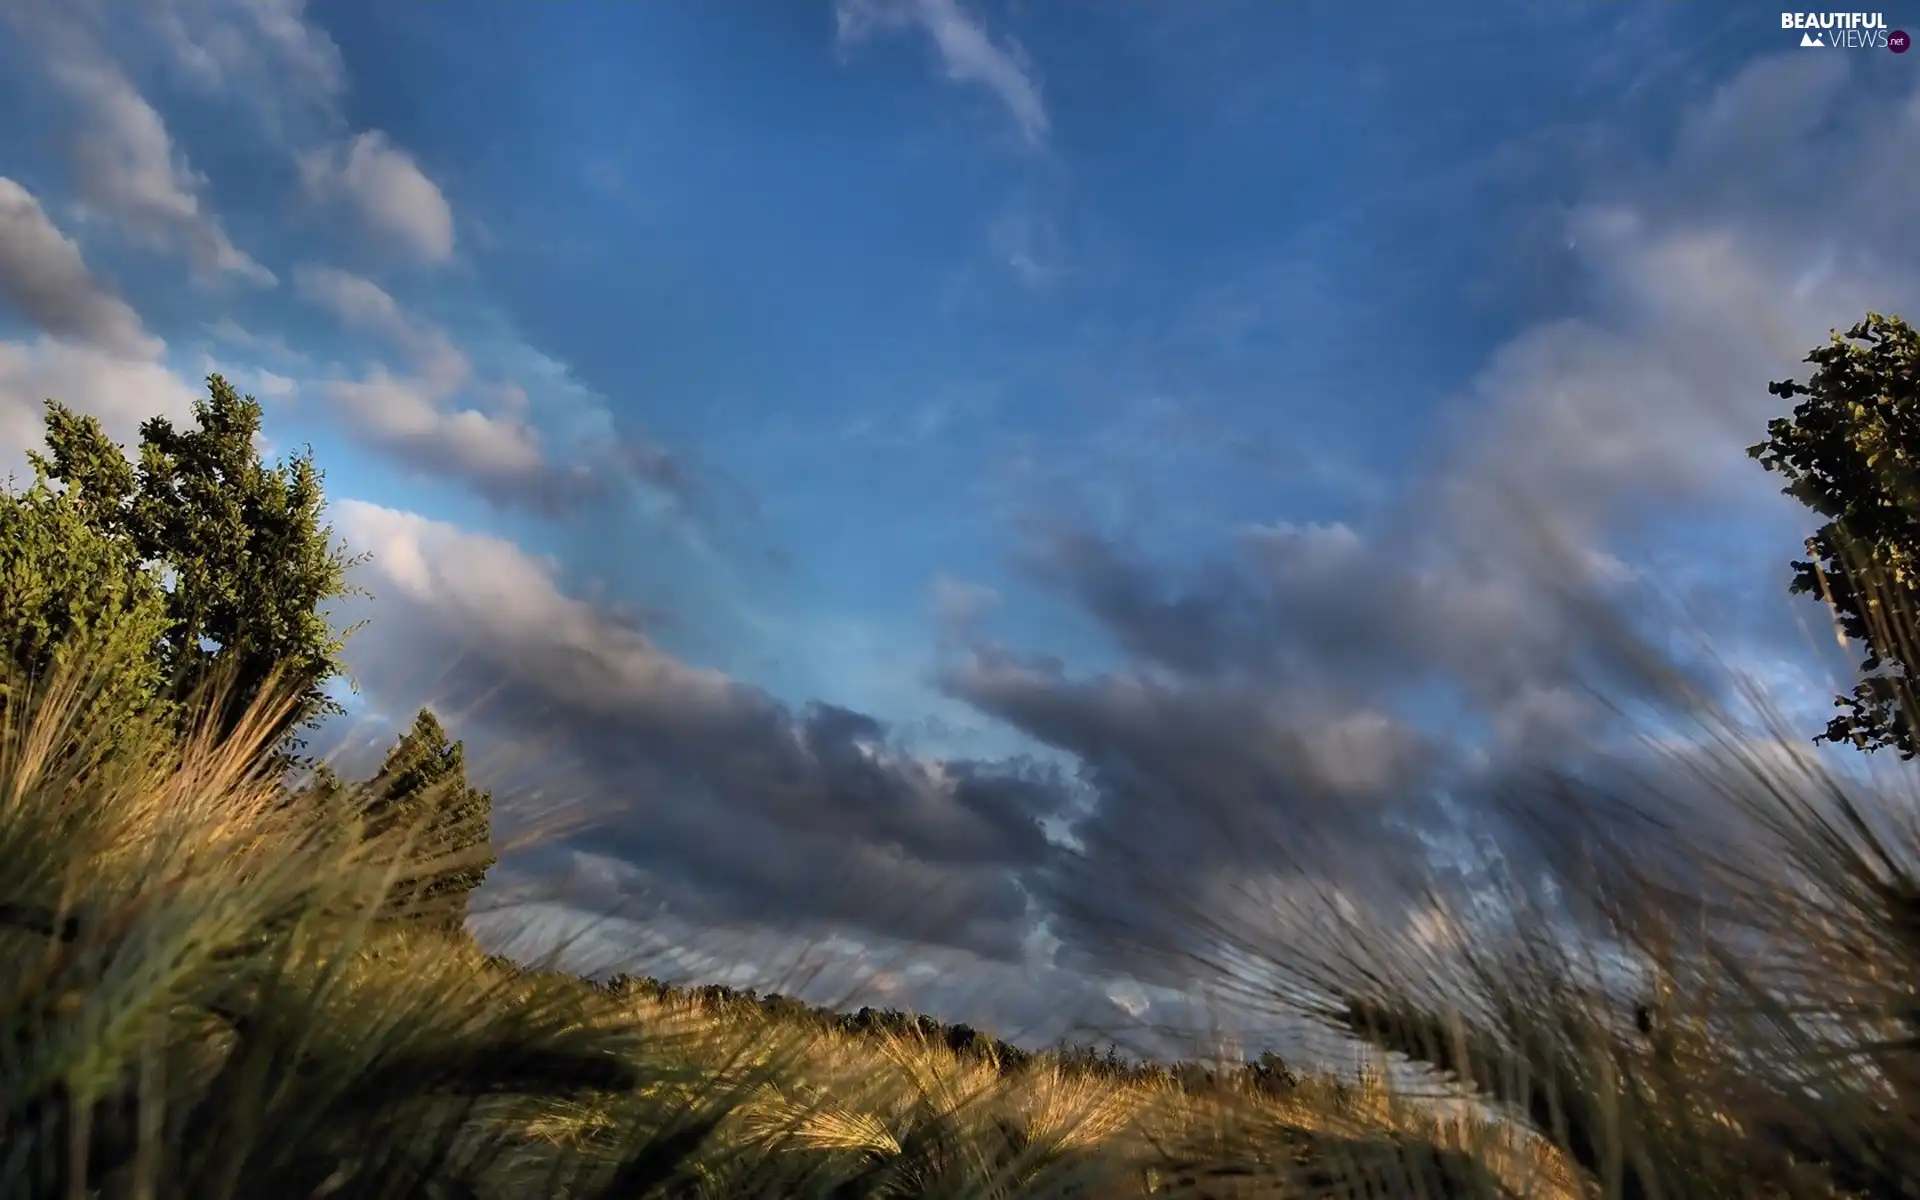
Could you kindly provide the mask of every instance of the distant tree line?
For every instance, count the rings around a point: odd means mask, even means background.
[[[1005,1074],[1018,1074],[1043,1065],[1118,1082],[1174,1086],[1193,1094],[1222,1089],[1252,1090],[1274,1095],[1290,1094],[1304,1083],[1280,1055],[1266,1051],[1239,1067],[1223,1068],[1196,1062],[1155,1062],[1123,1054],[1116,1042],[1102,1046],[1063,1042],[1042,1051],[1029,1051],[962,1023],[944,1023],[929,1015],[865,1006],[849,1013],[818,1006],[785,995],[711,984],[679,986],[653,978],[617,974],[595,985],[614,1001],[642,1000],[693,1004],[718,1017],[740,1020],[761,1019],[790,1027],[885,1038],[911,1039],[942,1045],[961,1057],[994,1065]],[[496,966],[512,969],[506,959],[496,959]]]

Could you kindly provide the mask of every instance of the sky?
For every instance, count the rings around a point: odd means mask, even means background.
[[[20,476],[47,396],[97,415],[123,440],[153,413],[184,417],[214,371],[262,401],[269,453],[312,448],[368,598],[352,606],[353,736],[375,744],[424,701],[442,710],[511,794],[590,798],[596,821],[495,871],[518,922],[604,964],[656,952],[691,975],[755,978],[794,945],[833,987],[1019,1033],[1154,1014],[1190,989],[1099,928],[1116,913],[1169,939],[1167,896],[1204,906],[1297,880],[1311,844],[1386,857],[1518,767],[1609,730],[1594,689],[1657,700],[1660,686],[1596,629],[1593,600],[1641,625],[1678,606],[1793,713],[1821,714],[1832,690],[1783,584],[1808,522],[1742,452],[1780,411],[1766,389],[1837,325],[1919,307],[1920,55],[1803,47],[1772,13],[1727,0],[1505,0],[1473,7],[1248,0],[977,4],[951,0],[417,0],[0,0],[0,453]]]

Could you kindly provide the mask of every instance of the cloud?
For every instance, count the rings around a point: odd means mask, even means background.
[[[1024,286],[1037,290],[1048,288],[1058,282],[1066,272],[1058,229],[1053,222],[1025,209],[1014,208],[1001,213],[991,224],[988,231],[989,253]]]
[[[332,380],[323,385],[323,394],[357,437],[428,473],[460,479],[498,503],[523,503],[551,513],[571,508],[599,490],[599,482],[585,467],[573,470],[550,465],[533,428],[512,415],[491,415],[472,408],[448,407],[442,395],[425,383],[393,376],[378,367],[359,380]]]
[[[186,77],[205,91],[245,96],[281,126],[294,114],[309,121],[334,115],[347,87],[347,75],[340,49],[324,31],[305,20],[305,0],[158,0],[138,10],[151,37]],[[122,22],[130,15],[115,11]]]
[[[1714,654],[1738,659],[1755,646],[1782,653],[1792,625],[1781,572],[1805,521],[1741,452],[1777,413],[1765,383],[1794,373],[1805,350],[1870,307],[1896,310],[1920,298],[1920,260],[1895,231],[1907,214],[1884,204],[1895,147],[1920,145],[1920,101],[1887,105],[1842,139],[1818,132],[1852,95],[1796,58],[1758,62],[1685,120],[1671,160],[1626,188],[1610,183],[1567,218],[1595,300],[1586,314],[1522,328],[1469,380],[1439,441],[1397,497],[1362,523],[1269,521],[1173,569],[1093,521],[1059,512],[1029,527],[1018,562],[1027,579],[1072,606],[1110,651],[1094,670],[997,643],[976,627],[949,646],[940,679],[950,694],[1075,761],[1090,801],[1069,826],[1083,853],[1027,877],[1070,955],[1098,964],[1121,926],[1167,952],[1207,944],[1205,922],[1231,915],[1251,888],[1338,860],[1333,851],[1406,858],[1446,797],[1470,804],[1541,768],[1591,766],[1650,729],[1671,734],[1728,693],[1728,664],[1673,637],[1689,620],[1672,595],[1774,595],[1769,617],[1715,628]],[[1828,108],[1785,134],[1726,98],[1778,88]],[[1726,163],[1765,150],[1730,196]],[[1797,182],[1779,193],[1746,185],[1776,172]]]
[[[390,294],[370,280],[332,267],[304,266],[295,273],[296,286],[302,296],[331,314],[350,328],[373,333],[408,355],[416,372],[433,390],[444,391],[459,387],[473,372],[467,357],[443,331],[408,315]]]
[[[273,285],[275,274],[236,247],[202,200],[207,180],[192,170],[175,147],[162,119],[116,68],[104,62],[71,62],[55,65],[55,76],[88,111],[89,121],[69,146],[80,196],[89,209],[112,220],[133,237],[184,254],[195,270],[207,276],[231,275],[257,285]]]
[[[23,452],[42,447],[44,402],[51,398],[100,419],[110,435],[124,443],[132,437],[140,422],[153,415],[186,418],[199,392],[163,365],[164,341],[148,334],[138,314],[90,272],[77,245],[57,228],[34,196],[12,180],[0,176],[0,299],[40,331],[35,339],[0,341],[0,454],[7,474],[24,467]]]
[[[404,246],[426,263],[437,264],[451,259],[456,241],[452,210],[440,188],[425,174],[411,156],[399,148],[381,131],[366,131],[342,143],[307,151],[299,158],[303,182],[314,199],[345,204],[370,228]]]
[[[750,685],[676,659],[630,624],[563,591],[555,567],[502,540],[391,509],[347,501],[334,514],[350,546],[372,553],[366,580],[377,597],[376,620],[352,647],[356,675],[373,694],[403,693],[410,684],[395,664],[452,663],[430,699],[450,712],[475,711],[475,727],[543,737],[542,770],[571,761],[591,782],[592,794],[619,799],[620,811],[580,842],[632,869],[627,895],[708,925],[770,923],[793,931],[841,930],[959,946],[992,958],[1016,958],[1029,931],[1027,900],[1013,873],[1049,853],[1040,822],[1062,804],[1062,782],[1039,765],[924,760],[890,746],[887,727],[870,716],[821,703],[794,709]]]
[[[1012,116],[1024,140],[1034,146],[1044,143],[1050,125],[1041,90],[1024,52],[1016,42],[997,43],[978,22],[969,17],[955,0],[835,0],[836,33],[841,46],[852,47],[877,35],[918,30],[931,40],[947,79],[954,83],[979,87],[991,93]]]
[[[1000,603],[1003,597],[991,587],[941,575],[934,582],[931,597],[932,614],[937,626],[945,633],[965,633],[974,629],[983,614]]]
[[[135,237],[184,252],[199,271],[270,285],[273,274],[234,245],[203,199],[207,182],[177,149],[162,117],[134,86],[120,64],[159,52],[178,75],[202,91],[244,104],[249,114],[264,120],[278,147],[293,155],[310,198],[347,207],[367,226],[430,264],[449,260],[456,242],[453,215],[444,194],[406,151],[377,129],[340,139],[347,75],[340,49],[325,32],[306,19],[304,0],[158,0],[129,14],[98,0],[73,0],[72,4],[20,6],[11,14],[44,55],[50,75],[87,116],[70,147],[81,197],[96,213],[119,222]],[[107,47],[123,51],[118,63]]]
[[[191,417],[193,401],[203,393],[156,361],[126,357],[91,346],[44,338],[31,342],[0,342],[0,453],[8,464],[0,473],[24,467],[23,453],[41,447],[45,399],[57,399],[80,412],[99,417],[110,436],[124,444],[132,439],[140,422],[157,415],[180,421]]]
[[[293,348],[280,335],[255,332],[230,318],[222,318],[207,325],[206,332],[219,341],[267,355],[282,363],[304,363],[310,360],[306,354]]]
[[[138,315],[88,270],[78,245],[56,227],[35,197],[14,181],[0,176],[0,298],[45,333],[135,358],[152,358],[160,352],[161,343],[147,335]]]
[[[298,381],[262,367],[225,362],[209,356],[203,356],[202,369],[208,375],[219,374],[244,394],[250,394],[258,398],[281,399],[291,396],[298,390]]]
[[[449,261],[456,246],[455,222],[446,197],[409,154],[377,129],[344,137],[346,72],[338,46],[308,18],[301,0],[160,0],[127,15],[98,0],[76,0],[70,5],[32,4],[9,12],[47,60],[51,74],[90,118],[75,141],[76,178],[89,215],[113,218],[116,231],[181,250],[202,270],[271,282],[272,276],[234,247],[204,203],[205,182],[178,152],[163,120],[130,81],[131,64],[152,65],[156,48],[179,79],[263,117],[279,151],[292,156],[308,198],[344,208],[366,226],[429,264]],[[510,378],[480,378],[469,355],[445,329],[410,312],[376,281],[335,268],[309,264],[294,272],[299,295],[357,333],[370,334],[395,356],[349,377],[324,381],[318,392],[359,438],[423,472],[462,481],[493,502],[557,514],[608,499],[634,483],[685,504],[697,488],[678,456],[630,431],[616,430],[604,404],[584,413],[572,394],[535,379],[537,403]],[[62,244],[39,212],[9,195],[6,298],[60,335],[111,339],[122,354],[157,355],[160,343],[138,343],[139,321],[100,286],[78,289],[77,249],[47,257]],[[229,320],[213,327],[215,338],[273,358],[278,371],[245,370],[264,394],[287,394],[293,379],[284,367],[304,357]],[[500,339],[488,338],[487,353],[502,357]]]
[[[444,263],[453,255],[457,236],[452,209],[441,187],[385,131],[365,130],[341,139],[348,77],[341,50],[325,31],[307,19],[305,0],[160,0],[142,9],[142,27],[185,77],[204,90],[245,103],[250,113],[264,120],[278,143],[293,154],[307,196],[318,203],[342,205],[371,230],[429,265]]]
[[[74,6],[24,5],[8,12],[9,23],[32,45],[49,79],[68,97],[79,117],[63,146],[72,164],[76,189],[86,212],[138,243],[183,256],[201,277],[232,277],[263,287],[276,282],[273,273],[235,245],[205,200],[206,182],[175,144],[164,120],[103,48],[99,31],[115,22],[85,3]]]
[[[682,502],[693,496],[693,483],[681,461],[669,452],[631,435],[563,439],[542,432],[532,421],[534,406],[524,386],[508,380],[478,379],[468,355],[442,330],[406,311],[392,295],[371,280],[336,268],[308,265],[294,274],[297,292],[349,328],[374,334],[405,356],[408,370],[402,375],[376,364],[358,379],[331,379],[320,389],[335,413],[358,439],[425,473],[462,482],[496,505],[526,507],[548,515],[559,515],[612,497],[624,483],[638,483]]]

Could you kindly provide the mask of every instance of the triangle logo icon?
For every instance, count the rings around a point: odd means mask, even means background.
[[[1816,34],[1812,32],[1805,32],[1799,46],[1804,47],[1817,47],[1824,48],[1825,44],[1822,35]]]

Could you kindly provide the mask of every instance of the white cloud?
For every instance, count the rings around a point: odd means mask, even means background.
[[[1031,145],[1043,144],[1050,126],[1045,103],[1027,57],[1017,43],[999,44],[953,0],[835,0],[836,30],[842,46],[852,46],[880,32],[897,33],[917,28],[932,41],[947,79],[955,83],[981,87],[994,95],[1014,119],[1024,139]]]
[[[550,471],[535,430],[511,415],[490,415],[474,409],[453,409],[443,406],[443,397],[421,381],[395,377],[378,367],[359,380],[336,380],[325,384],[324,393],[353,431],[373,444],[427,470],[465,478],[481,486],[537,487]]]
[[[326,32],[307,19],[305,0],[157,0],[145,9],[144,27],[179,71],[202,88],[245,103],[294,156],[308,195],[316,201],[346,206],[363,224],[431,264],[449,260],[455,245],[454,216],[443,192],[410,155],[382,131],[368,130],[340,140],[336,133],[346,122],[342,101],[349,82],[341,50]]]
[[[165,342],[147,334],[137,313],[90,273],[77,245],[55,226],[35,197],[13,181],[0,177],[0,299],[31,321],[41,333],[33,341],[0,341],[0,476],[24,467],[23,452],[42,446],[44,402],[52,398],[101,419],[109,434],[124,442],[133,436],[142,420],[155,415],[186,418],[199,391],[162,365]]]
[[[336,268],[303,266],[296,271],[296,286],[304,297],[318,304],[344,322],[357,328],[373,330],[391,336],[404,336],[411,326],[393,297],[372,281]]]
[[[7,14],[47,61],[49,73],[89,116],[73,143],[74,163],[83,198],[93,210],[122,222],[134,236],[180,248],[200,270],[272,283],[272,274],[236,247],[204,204],[205,181],[176,148],[161,116],[136,89],[107,47],[124,52],[121,61],[133,61],[134,48],[159,50],[176,75],[247,110],[294,159],[312,197],[346,206],[368,225],[431,263],[447,260],[454,245],[453,219],[445,197],[411,157],[378,130],[339,140],[347,75],[340,49],[324,31],[306,19],[304,0],[158,0],[126,12],[104,0],[62,0],[59,5],[21,6]]]
[[[954,578],[943,574],[935,578],[931,591],[931,606],[934,619],[942,629],[971,628],[986,612],[1001,603],[1001,595],[990,586]]]
[[[55,226],[35,197],[14,181],[0,176],[0,298],[42,330],[57,337],[80,340],[120,354],[144,359],[158,355],[163,344],[147,335],[136,312],[89,272],[78,246]]]
[[[44,28],[49,74],[81,111],[83,119],[68,145],[79,195],[89,213],[112,222],[136,241],[182,255],[203,277],[231,276],[262,286],[274,284],[274,274],[235,245],[203,199],[207,180],[195,171],[175,145],[163,119],[120,70],[77,29]]]
[[[531,428],[507,419],[495,419],[474,410],[444,411],[435,397],[415,383],[375,370],[360,381],[332,381],[326,392],[356,429],[392,446],[435,455],[479,475],[506,475],[538,471],[544,463]]]
[[[458,478],[499,500],[508,496],[561,505],[570,487],[582,483],[548,461],[538,433],[529,422],[525,392],[512,384],[483,380],[475,389],[495,403],[491,413],[457,405],[455,398],[473,379],[472,363],[442,330],[409,314],[390,293],[366,278],[332,267],[306,266],[295,274],[301,295],[351,328],[374,334],[407,355],[411,371],[403,377],[376,365],[357,380],[336,379],[323,385],[323,395],[356,437],[426,472]]]
[[[446,196],[409,153],[378,129],[352,133],[343,104],[348,75],[337,44],[306,16],[305,0],[161,0],[124,14],[107,0],[74,0],[11,7],[0,0],[0,18],[16,27],[88,120],[73,143],[83,213],[112,221],[112,230],[184,252],[200,270],[270,282],[273,276],[236,248],[205,204],[205,181],[178,150],[162,117],[135,86],[134,63],[153,65],[155,52],[175,76],[230,105],[244,105],[293,161],[308,199],[340,210],[427,263],[445,263],[455,252],[457,227]],[[396,353],[392,361],[313,385],[355,435],[413,467],[473,486],[490,500],[558,512],[634,483],[680,496],[688,486],[677,460],[616,429],[604,405],[552,404],[565,381],[544,380],[533,398],[513,381],[537,382],[498,365],[482,380],[462,346],[437,324],[414,315],[379,283],[337,269],[314,266],[297,273],[300,293],[351,330],[372,335]],[[137,315],[87,276],[75,244],[61,236],[30,197],[0,194],[0,297],[56,336],[104,345],[133,360],[155,358],[165,345],[144,337]],[[204,326],[232,362],[222,373],[264,397],[294,394],[306,356],[229,318]],[[550,458],[549,438],[568,449],[568,462]],[[485,338],[489,358],[501,358],[500,338]]]
[[[1541,323],[1523,331],[1490,359],[1475,382],[1450,487],[1473,500],[1457,521],[1502,536],[1501,512],[1523,511],[1580,544],[1622,532],[1639,517],[1684,515],[1692,505],[1738,503],[1749,515],[1771,514],[1778,482],[1758,471],[1742,452],[1778,412],[1767,382],[1799,373],[1804,352],[1869,309],[1904,312],[1920,301],[1920,278],[1900,236],[1911,206],[1884,200],[1911,191],[1886,179],[1887,162],[1911,162],[1920,124],[1893,107],[1833,138],[1818,132],[1846,97],[1844,68],[1821,56],[1790,55],[1757,61],[1682,121],[1673,157],[1661,177],[1571,213],[1567,229],[1600,301],[1585,317]],[[1793,119],[1760,97],[1794,97]],[[1782,188],[1757,185],[1779,175]]]
[[[566,450],[557,456],[531,418],[535,407],[525,388],[507,377],[477,378],[471,361],[443,330],[409,313],[391,294],[371,280],[335,268],[306,266],[295,273],[300,294],[350,327],[377,335],[405,355],[407,368],[402,374],[376,364],[357,379],[335,379],[323,385],[322,394],[355,437],[426,473],[458,480],[497,504],[523,505],[553,514],[605,495],[624,479],[678,495],[685,491],[684,469],[672,456],[637,439],[618,434],[603,406],[588,412],[557,412],[553,403],[542,404],[548,430]],[[538,355],[526,363],[548,396],[569,381],[563,368]],[[566,429],[566,418],[601,418],[598,427]]]
[[[379,131],[368,131],[340,144],[310,151],[300,156],[302,178],[314,198],[347,204],[371,228],[401,243],[428,263],[441,263],[452,257],[455,241],[453,215],[444,194],[410,156]]]
[[[156,361],[126,358],[95,347],[44,337],[32,342],[0,342],[0,464],[0,475],[24,466],[23,452],[41,447],[43,406],[46,399],[56,399],[81,412],[100,418],[108,433],[123,444],[131,439],[142,421],[156,415],[179,420],[189,418],[199,390]]]

